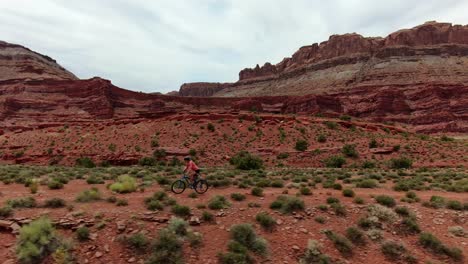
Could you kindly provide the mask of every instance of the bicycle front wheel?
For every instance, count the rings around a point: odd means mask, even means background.
[[[183,193],[186,188],[186,183],[184,181],[180,180],[177,180],[172,184],[171,189],[173,193],[178,194]]]
[[[194,188],[197,193],[201,194],[205,193],[208,189],[209,188],[208,184],[206,180],[200,180],[196,182]]]

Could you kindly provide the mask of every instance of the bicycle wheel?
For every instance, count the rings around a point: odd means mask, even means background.
[[[186,183],[184,181],[180,180],[176,180],[172,185],[171,188],[172,192],[177,193],[175,194],[179,194],[183,192],[185,192],[184,191],[186,187]]]
[[[194,188],[197,193],[201,194],[205,193],[208,189],[209,187],[207,181],[202,179],[202,180],[197,181],[195,184]]]

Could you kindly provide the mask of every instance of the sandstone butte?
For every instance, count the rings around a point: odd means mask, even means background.
[[[21,131],[58,126],[69,123],[104,122],[130,122],[127,120],[155,119],[183,113],[199,112],[216,113],[256,110],[261,113],[311,115],[320,113],[329,116],[349,115],[373,122],[395,122],[410,125],[416,132],[468,132],[468,26],[452,25],[448,23],[429,22],[414,28],[397,31],[384,38],[366,38],[356,34],[335,35],[323,43],[302,47],[292,56],[275,65],[267,63],[263,66],[242,70],[237,83],[200,83],[184,84],[177,95],[148,94],[126,90],[115,86],[110,81],[99,78],[81,80],[49,58],[19,45],[0,42],[0,135],[9,131]]]

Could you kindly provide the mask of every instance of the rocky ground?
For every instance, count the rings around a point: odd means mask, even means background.
[[[168,226],[168,221],[175,216],[169,204],[161,210],[150,211],[146,208],[144,200],[155,192],[162,191],[179,204],[190,207],[190,215],[180,216],[187,220],[192,230],[203,235],[202,245],[193,248],[185,242],[182,250],[184,263],[218,263],[218,253],[227,251],[230,227],[242,223],[252,223],[257,234],[266,239],[269,245],[268,254],[263,257],[254,255],[257,261],[265,263],[297,263],[303,257],[309,240],[314,239],[322,244],[322,253],[330,256],[334,263],[395,263],[404,260],[392,259],[382,253],[381,247],[384,242],[390,240],[403,243],[409,254],[417,259],[416,263],[459,263],[463,262],[432,251],[422,246],[418,239],[420,232],[408,233],[402,224],[403,216],[396,216],[394,222],[382,218],[376,232],[380,238],[369,238],[369,228],[357,227],[367,233],[364,244],[351,244],[352,253],[343,255],[325,234],[325,230],[331,230],[339,234],[345,234],[347,228],[358,225],[359,219],[369,216],[368,206],[376,203],[376,195],[387,195],[395,199],[398,207],[407,207],[414,216],[421,232],[431,232],[449,247],[458,247],[465,256],[468,251],[466,206],[468,202],[466,185],[467,171],[459,169],[406,171],[406,174],[396,171],[374,170],[311,170],[283,169],[264,172],[211,169],[206,172],[207,179],[219,187],[213,187],[205,194],[195,195],[190,191],[177,195],[168,190],[168,184],[178,177],[179,169],[149,168],[142,167],[87,169],[32,167],[8,167],[1,167],[3,181],[15,173],[24,177],[36,177],[44,185],[54,177],[86,178],[71,180],[60,189],[52,189],[40,184],[38,192],[32,195],[30,188],[16,183],[0,184],[0,203],[5,204],[11,199],[29,197],[35,197],[38,206],[32,208],[14,209],[14,214],[0,220],[0,255],[4,256],[3,263],[15,263],[15,243],[19,228],[40,216],[47,215],[54,223],[60,234],[74,240],[71,252],[78,263],[144,263],[152,253],[150,249],[139,251],[122,242],[124,235],[141,233],[150,239],[157,237],[158,231]],[[85,179],[93,178],[108,179],[121,174],[128,174],[137,176],[141,190],[125,194],[112,193],[106,186],[115,181],[107,180],[102,184],[88,184]],[[304,208],[285,213],[269,207],[280,195],[296,196],[304,202]],[[420,191],[415,191],[418,202],[408,203],[405,192],[394,190],[399,178],[407,179],[424,177],[427,181],[412,186]],[[79,193],[92,187],[99,188],[102,200],[86,203],[77,202],[76,198]],[[437,208],[427,202],[434,196],[442,196],[447,204],[451,201],[459,201],[465,208],[454,210],[443,205]],[[254,218],[261,212],[266,212],[275,219],[273,231],[265,231]],[[219,210],[208,209],[211,200],[216,194],[227,198],[229,205]],[[43,203],[52,198],[62,198],[66,204],[64,208],[44,208]],[[89,238],[81,242],[77,238],[76,229],[81,226],[87,226],[91,232]],[[378,185],[373,188],[356,188],[362,178],[374,178]],[[344,208],[344,212],[334,209],[333,203],[326,204],[329,197],[336,197]],[[242,186],[242,182],[249,183],[262,187],[263,193],[260,197],[252,194],[253,186]],[[128,205],[118,206],[106,199],[111,196],[128,201]],[[245,194],[245,200],[237,201],[230,196],[234,193]],[[341,189],[352,189],[355,197],[345,197]],[[210,212],[214,217],[213,221],[203,220],[203,212]],[[465,187],[454,192],[447,184]],[[302,190],[306,186],[312,190],[310,194]],[[356,197],[363,198],[363,203],[356,203]],[[280,185],[271,186],[273,181],[282,182]],[[53,258],[47,258],[46,263],[54,263]],[[458,225],[458,234],[452,231]],[[160,181],[163,176],[169,181]]]

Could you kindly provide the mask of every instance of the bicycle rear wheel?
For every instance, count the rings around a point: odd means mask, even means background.
[[[208,189],[209,188],[208,183],[207,181],[202,179],[196,182],[194,188],[197,193],[201,194],[205,193]]]
[[[171,186],[171,189],[173,193],[179,194],[183,192],[186,188],[186,183],[184,181],[180,180],[176,180]]]

